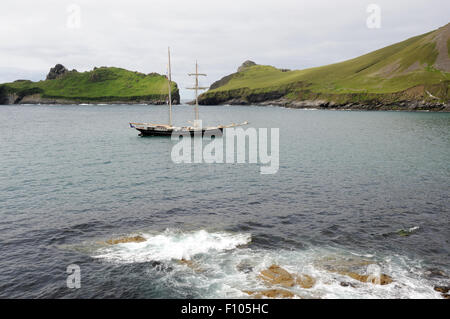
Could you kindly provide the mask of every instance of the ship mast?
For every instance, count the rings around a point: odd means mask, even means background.
[[[170,51],[170,47],[168,47],[168,85],[169,109],[169,126],[172,126],[172,106],[171,89],[171,66]]]
[[[196,101],[195,108],[195,122],[194,126],[196,126],[199,119],[198,102],[198,90],[208,89],[208,87],[199,87],[198,75],[199,76],[206,76],[206,74],[200,73],[198,73],[198,64],[196,60],[196,66],[195,73],[191,73],[187,74],[190,76],[195,76],[195,87],[191,88],[187,88],[195,90],[195,97]]]

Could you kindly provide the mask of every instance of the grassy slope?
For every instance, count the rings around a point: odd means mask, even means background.
[[[156,73],[148,75],[119,68],[111,67],[103,67],[87,72],[69,72],[59,79],[35,82],[27,81],[14,82],[5,84],[10,90],[19,94],[26,95],[30,93],[41,93],[42,97],[47,98],[59,98],[73,100],[90,101],[123,100],[156,99],[164,99],[167,95],[168,83],[165,77]],[[175,94],[178,90],[176,83],[172,81],[172,90]]]
[[[436,44],[429,40],[430,32],[367,54],[351,60],[321,67],[284,72],[271,66],[255,65],[235,74],[229,82],[222,86],[205,93],[204,97],[213,95],[217,93],[245,88],[254,92],[269,92],[290,84],[301,82],[310,92],[326,94],[369,93],[390,93],[402,91],[415,86],[425,84],[429,85],[444,83],[450,80],[450,73],[437,70],[433,66],[438,55]],[[299,90],[292,92],[287,96],[295,99]]]

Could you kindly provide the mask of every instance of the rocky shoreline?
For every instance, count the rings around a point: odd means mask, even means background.
[[[221,103],[219,105],[242,105],[265,106],[275,106],[298,109],[317,109],[340,110],[345,110],[378,111],[421,111],[444,112],[450,112],[450,104],[440,103],[435,104],[422,101],[405,101],[394,104],[381,104],[375,103],[371,104],[359,103],[346,103],[340,104],[323,100],[316,100],[294,101],[282,98],[281,99],[269,100],[257,103],[253,102],[249,103],[238,99],[235,99]]]
[[[34,94],[21,97],[14,93],[11,93],[4,96],[0,96],[0,105],[34,105],[38,104],[45,105],[72,105],[89,104],[96,105],[100,104],[129,105],[139,104],[156,105],[164,105],[167,103],[166,99],[140,99],[131,101],[129,100],[121,100],[117,99],[113,100],[90,100],[86,101],[82,100],[74,100],[59,98],[51,98],[43,97],[39,94]],[[172,104],[179,104],[179,100],[174,99]]]
[[[162,98],[158,99],[147,99],[125,100],[116,99],[110,100],[105,99],[93,100],[74,100],[62,98],[53,98],[43,97],[39,94],[26,95],[22,97],[15,93],[10,93],[3,95],[0,94],[0,105],[34,105],[38,104],[49,105],[71,105],[90,104],[94,105],[101,104],[120,104],[131,105],[136,104],[159,105],[163,105],[167,104],[167,100]],[[174,99],[172,104],[180,104],[178,99]]]
[[[450,112],[450,101],[434,98],[424,86],[416,87],[400,92],[385,94],[361,93],[336,94],[314,93],[304,88],[304,84],[300,83],[278,88],[274,88],[265,92],[260,92],[256,90],[250,90],[246,88],[226,91],[214,92],[206,92],[199,97],[199,104],[206,105],[244,105],[267,106],[276,106],[288,108],[305,109],[353,110],[379,111],[419,111]],[[430,86],[430,90],[436,91],[440,86]],[[295,94],[296,98],[288,97],[291,94]]]

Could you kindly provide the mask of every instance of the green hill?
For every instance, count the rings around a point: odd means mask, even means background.
[[[271,66],[257,65],[250,61],[245,62],[236,73],[229,75],[214,83],[209,90],[200,96],[200,104],[275,104],[292,107],[306,107],[310,106],[327,107],[347,107],[377,109],[409,108],[414,109],[447,109],[450,99],[450,23],[439,29],[407,40],[347,61],[330,65],[302,70],[282,70]]]
[[[0,85],[0,104],[27,103],[121,103],[139,103],[160,104],[165,103],[168,96],[168,81],[166,77],[157,73],[145,74],[114,67],[102,67],[86,72],[69,71],[63,66],[59,64],[50,70],[46,80],[36,82],[21,80]],[[179,91],[176,83],[172,81],[171,85],[173,102],[179,103]]]

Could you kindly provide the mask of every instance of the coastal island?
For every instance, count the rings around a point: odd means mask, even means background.
[[[231,105],[274,105],[295,108],[353,109],[372,110],[415,110],[450,111],[450,23],[437,30],[421,35],[350,60],[330,65],[302,70],[279,69],[272,66],[258,65],[251,61],[247,61],[234,73],[226,76],[212,84],[208,91],[199,96],[199,103],[206,105],[226,104]]]
[[[166,76],[155,73],[145,74],[114,67],[100,67],[86,72],[70,71],[58,63],[54,68],[51,68],[45,80],[34,82],[27,80],[20,80],[10,83],[0,84],[0,104],[88,104],[104,103],[113,104],[166,104],[168,97],[168,81]],[[177,83],[171,81],[172,102],[178,105],[180,98]]]

